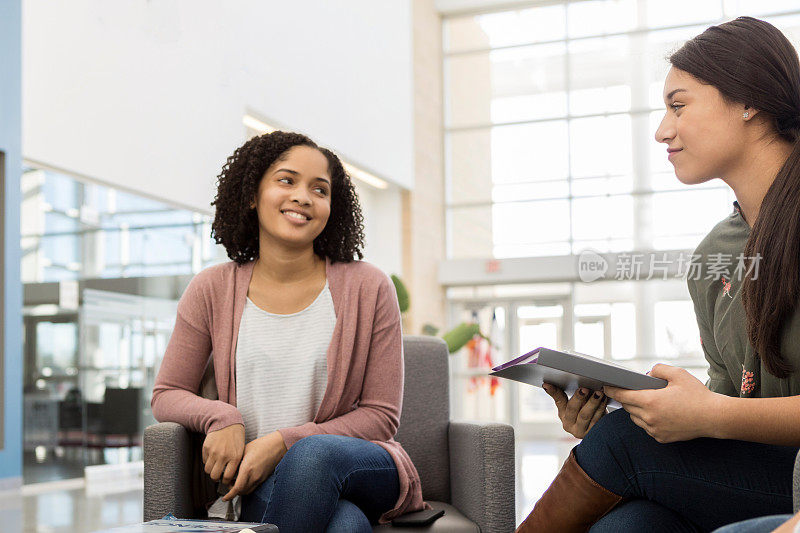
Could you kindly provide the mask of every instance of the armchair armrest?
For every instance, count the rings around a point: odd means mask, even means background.
[[[513,532],[515,525],[515,444],[513,427],[507,424],[487,423],[450,422],[449,433],[451,503],[467,517],[478,525],[483,532]]]
[[[143,443],[144,469],[144,502],[143,509],[144,521],[159,519],[170,513],[179,518],[191,518],[193,513],[193,507],[191,491],[192,483],[192,454],[190,433],[182,426],[176,423],[169,422],[152,425],[145,429]]]

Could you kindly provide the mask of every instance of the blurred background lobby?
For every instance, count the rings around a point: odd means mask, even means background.
[[[679,183],[653,134],[663,114],[662,88],[669,52],[710,25],[745,14],[767,19],[800,46],[800,4],[795,0],[349,0],[237,1],[139,0],[0,0],[0,182],[3,190],[0,380],[0,530],[44,533],[90,531],[138,522],[142,515],[142,430],[154,421],[150,408],[151,389],[175,319],[177,300],[195,272],[228,259],[210,237],[215,180],[227,156],[247,138],[278,128],[304,132],[346,160],[365,212],[366,260],[403,280],[411,299],[403,318],[406,334],[442,334],[463,323],[475,323],[490,342],[478,337],[450,356],[451,418],[510,423],[516,428],[516,523],[526,516],[576,441],[562,430],[550,398],[541,389],[486,378],[487,369],[539,345],[574,349],[646,371],[659,360],[684,367],[705,381],[706,367],[684,278],[654,276],[585,283],[575,274],[578,255],[587,249],[618,258],[637,251],[688,252],[731,209],[732,193],[719,181],[689,189]]]

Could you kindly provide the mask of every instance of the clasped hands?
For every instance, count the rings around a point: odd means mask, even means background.
[[[228,485],[233,485],[222,499],[227,502],[237,495],[248,494],[271,475],[280,460],[287,451],[281,434],[276,431],[245,444],[245,432],[243,424],[235,424],[219,430],[208,433],[202,446],[202,457],[206,473],[215,481],[221,481]]]
[[[609,399],[617,400],[630,415],[632,421],[660,443],[683,441],[701,437],[715,437],[714,418],[720,406],[721,395],[712,392],[701,382],[684,369],[658,363],[648,374],[668,381],[668,385],[661,389],[631,390],[607,386],[601,391],[592,391],[580,388],[569,400],[563,390],[553,385],[545,384],[543,389],[554,399],[564,430],[578,438],[583,438],[604,414]]]

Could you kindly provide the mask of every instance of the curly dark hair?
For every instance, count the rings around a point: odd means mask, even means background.
[[[217,179],[217,194],[212,204],[216,209],[211,234],[217,244],[223,244],[230,259],[240,264],[256,259],[259,254],[259,224],[256,210],[251,206],[260,182],[268,168],[291,148],[297,146],[308,146],[319,150],[327,159],[331,181],[331,210],[326,226],[313,243],[314,253],[335,262],[349,262],[363,258],[364,233],[362,212],[354,187],[339,158],[330,150],[320,147],[305,135],[290,132],[276,131],[249,139],[228,158]]]

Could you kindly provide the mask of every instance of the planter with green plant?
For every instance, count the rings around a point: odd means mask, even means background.
[[[464,347],[467,343],[477,335],[487,339],[480,331],[479,325],[474,322],[462,322],[450,330],[440,336],[446,342],[449,354],[454,354]],[[401,314],[405,314],[410,307],[410,295],[405,285],[399,276],[392,274],[391,279],[395,287],[399,306]],[[432,324],[425,324],[422,328],[422,335],[436,336],[440,329]]]

